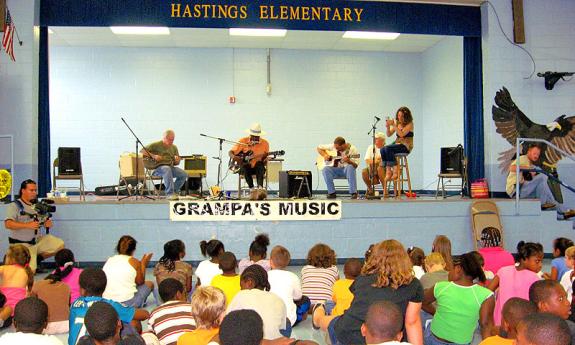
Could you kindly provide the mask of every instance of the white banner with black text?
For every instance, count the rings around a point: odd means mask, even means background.
[[[342,216],[342,204],[340,200],[294,200],[250,201],[231,200],[213,201],[192,200],[170,201],[170,221],[250,221],[307,220],[311,221],[316,220],[339,220]]]

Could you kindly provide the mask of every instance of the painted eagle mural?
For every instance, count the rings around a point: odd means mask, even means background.
[[[518,107],[513,101],[509,92],[504,86],[501,90],[497,91],[494,99],[495,105],[492,106],[492,117],[495,123],[497,132],[511,144],[512,148],[501,153],[498,159],[501,172],[507,174],[510,165],[515,158],[516,150],[516,140],[518,137],[543,139],[552,143],[564,151],[575,156],[575,116],[568,117],[565,115],[561,115],[551,122],[545,125],[535,123],[528,118]],[[556,174],[556,165],[563,157],[562,153],[549,146],[542,144],[541,154],[539,160],[536,164],[543,169],[551,173]],[[558,183],[549,180],[549,184],[557,201],[563,203],[560,187]],[[526,153],[526,146],[521,152]]]

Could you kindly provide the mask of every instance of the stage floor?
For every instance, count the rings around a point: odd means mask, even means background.
[[[173,222],[169,220],[168,200],[130,200],[118,201],[114,198],[89,198],[86,202],[73,201],[57,204],[52,233],[64,239],[67,246],[74,251],[78,261],[102,263],[113,254],[117,240],[124,234],[133,235],[138,241],[137,256],[150,251],[155,254],[152,260],[158,260],[163,252],[163,243],[173,239],[182,239],[187,245],[187,260],[198,261],[203,259],[199,250],[199,241],[215,238],[222,240],[228,250],[240,257],[247,255],[249,245],[257,233],[269,233],[272,246],[280,244],[289,249],[295,264],[303,263],[309,249],[315,244],[320,242],[328,244],[336,251],[338,258],[362,257],[370,244],[386,239],[393,238],[400,240],[405,246],[418,246],[429,252],[435,235],[444,234],[452,240],[454,254],[466,252],[474,249],[470,216],[471,199],[456,197],[436,200],[432,197],[419,197],[415,199],[355,200],[343,199],[341,220],[291,221],[215,221]],[[539,200],[522,200],[517,214],[514,199],[492,199],[498,206],[505,233],[505,246],[513,252],[519,240],[542,242],[547,253],[552,252],[552,239],[562,236],[573,237],[573,221],[557,221],[555,211],[541,212]],[[7,243],[8,231],[0,233],[0,241]],[[0,204],[0,217],[4,218],[5,206]]]

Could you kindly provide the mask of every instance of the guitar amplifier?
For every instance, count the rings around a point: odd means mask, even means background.
[[[291,170],[287,171],[279,171],[279,197],[282,198],[301,197],[300,198],[312,196],[312,175],[311,171]],[[300,190],[300,194],[298,196],[298,190]],[[306,181],[307,183],[307,188],[306,185]]]
[[[207,172],[207,157],[203,155],[192,155],[183,157],[184,163],[184,169],[189,176],[197,175],[197,176],[201,175],[206,176]]]

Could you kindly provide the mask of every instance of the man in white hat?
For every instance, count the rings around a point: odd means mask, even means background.
[[[247,131],[249,136],[241,138],[238,142],[246,145],[236,144],[229,152],[230,158],[238,162],[241,166],[240,174],[244,176],[246,182],[251,190],[251,199],[264,199],[267,193],[263,187],[266,164],[265,164],[269,151],[269,142],[261,137],[266,134],[263,132],[259,123],[254,123]],[[243,156],[249,153],[251,150],[253,158],[247,162],[244,160]],[[257,185],[257,190],[254,186],[253,175],[256,175]]]
[[[373,180],[373,186],[381,183],[379,175],[383,176],[383,170],[381,166],[381,156],[380,149],[385,145],[385,141],[386,137],[384,132],[377,132],[375,135],[375,162],[374,161],[374,155],[373,144],[370,144],[367,149],[365,156],[365,160],[367,167],[362,170],[362,177],[367,187],[367,195],[373,195],[373,190],[371,190],[372,185],[372,181],[370,181],[370,176]],[[375,167],[376,171],[372,171],[375,163]]]

